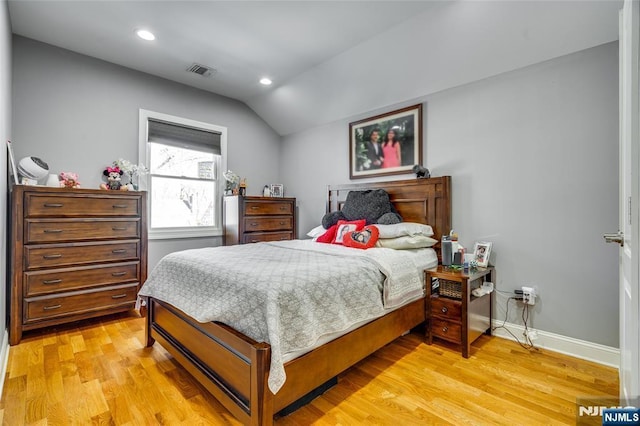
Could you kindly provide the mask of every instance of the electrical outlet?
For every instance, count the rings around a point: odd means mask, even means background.
[[[535,304],[536,293],[533,287],[524,287],[523,285],[522,289],[523,303],[531,305]]]

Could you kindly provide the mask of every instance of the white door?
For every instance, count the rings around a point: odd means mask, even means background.
[[[640,228],[639,224],[640,208],[640,178],[637,173],[640,169],[640,161],[639,122],[640,124],[638,57],[639,48],[640,6],[638,0],[625,0],[620,16],[620,137],[619,145],[620,153],[620,219],[619,224],[623,243],[620,248],[620,349],[621,353],[620,366],[620,397],[630,403],[631,399],[640,395],[640,298],[639,283],[640,267],[639,254]]]

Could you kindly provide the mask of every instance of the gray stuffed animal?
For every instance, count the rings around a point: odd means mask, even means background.
[[[380,188],[376,190],[354,191],[350,191],[341,210],[339,211],[328,213],[322,218],[322,226],[327,229],[335,224],[340,220],[352,221],[354,220],[365,219],[367,224],[393,224],[402,222],[402,218],[397,211],[391,202],[388,193]]]

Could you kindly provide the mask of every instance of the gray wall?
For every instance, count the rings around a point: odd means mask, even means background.
[[[4,146],[6,140],[11,140],[11,65],[12,61],[11,54],[12,49],[11,42],[11,29],[9,21],[8,8],[6,0],[0,0],[0,140]],[[0,193],[2,198],[0,202],[0,220],[2,224],[0,228],[0,277],[6,277],[7,270],[6,263],[6,241],[7,205],[5,201],[7,197],[7,181],[5,177],[7,173],[6,148],[2,145],[0,159]],[[1,285],[0,290],[0,342],[2,342],[6,331],[6,302],[7,298],[6,285]]]
[[[319,223],[324,212],[326,184],[348,183],[348,122],[416,103],[424,102],[425,160],[433,175],[451,175],[453,184],[453,224],[466,248],[477,240],[494,241],[492,261],[496,266],[498,289],[509,291],[524,285],[537,286],[541,295],[529,322],[534,328],[614,347],[618,346],[618,281],[617,248],[604,244],[601,233],[617,229],[618,207],[618,43],[611,43],[434,94],[415,94],[421,97],[283,138],[281,150],[283,168],[280,175],[288,193],[298,197],[300,236]],[[496,319],[504,320],[506,296],[499,293],[496,304]],[[509,322],[521,323],[518,312],[512,307]],[[412,176],[391,177],[398,180]]]
[[[19,36],[14,36],[13,53],[13,137],[16,159],[32,154],[45,160],[53,172],[70,171],[78,172],[82,187],[98,189],[104,168],[118,157],[138,161],[138,114],[140,108],[228,127],[228,168],[248,179],[248,195],[260,195],[264,184],[276,182],[278,176],[280,139],[269,126],[244,104],[238,101],[186,86]],[[149,241],[150,270],[162,256],[177,249],[193,248],[221,244],[220,238],[204,239]]]

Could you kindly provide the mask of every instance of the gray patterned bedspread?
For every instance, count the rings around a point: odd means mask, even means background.
[[[219,321],[228,325],[257,341],[270,343],[271,347],[271,364],[268,382],[270,390],[275,394],[284,383],[286,378],[282,358],[287,352],[308,349],[323,335],[344,330],[356,323],[382,316],[391,308],[399,306],[423,294],[423,268],[433,266],[433,256],[428,250],[394,250],[383,248],[363,250],[302,240],[197,249],[169,254],[158,263],[139,292],[139,296],[150,296],[169,303],[201,322]]]

